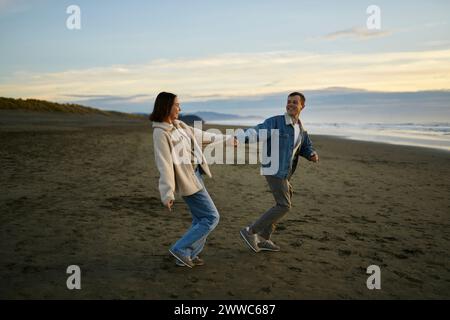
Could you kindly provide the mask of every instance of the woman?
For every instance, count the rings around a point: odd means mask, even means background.
[[[153,111],[150,117],[153,128],[153,139],[156,164],[160,174],[159,183],[159,189],[162,203],[171,211],[175,198],[175,192],[179,192],[188,206],[192,216],[192,224],[190,228],[168,251],[176,258],[177,265],[191,267],[205,264],[199,255],[203,249],[208,235],[217,225],[219,221],[219,214],[203,183],[202,172],[211,177],[209,168],[200,146],[212,142],[221,142],[225,139],[236,145],[237,141],[231,136],[218,135],[202,131],[187,125],[177,118],[181,110],[177,96],[167,92],[160,92],[156,98]]]

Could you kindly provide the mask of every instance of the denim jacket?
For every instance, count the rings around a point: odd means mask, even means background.
[[[245,139],[246,143],[251,142],[249,136],[256,136],[258,142],[263,140],[263,154],[272,157],[272,145],[271,140],[276,137],[279,137],[278,150],[274,150],[278,153],[278,171],[269,170],[271,162],[261,165],[261,175],[271,175],[282,179],[290,178],[296,169],[298,163],[299,155],[309,160],[311,156],[315,153],[312,143],[307,133],[302,126],[299,119],[301,142],[295,150],[294,145],[294,124],[292,118],[286,113],[283,115],[279,115],[268,118],[262,123],[252,128],[245,130]],[[268,135],[261,135],[262,129],[267,130]],[[278,131],[270,131],[273,129],[278,129]]]

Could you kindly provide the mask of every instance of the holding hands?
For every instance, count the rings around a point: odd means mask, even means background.
[[[233,138],[229,140],[229,143],[235,147],[237,147],[239,144],[239,142],[236,136],[233,136],[235,137],[231,137]]]

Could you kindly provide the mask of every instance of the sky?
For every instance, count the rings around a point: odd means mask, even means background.
[[[61,102],[75,102],[128,112],[144,111],[146,103],[150,106],[157,93],[164,90],[176,93],[182,102],[200,102],[257,97],[292,91],[307,91],[338,87],[380,92],[408,92],[438,90],[450,90],[450,0],[415,1],[348,0],[338,1],[266,1],[262,0],[192,1],[40,0],[0,0],[0,96],[19,98],[35,98]],[[66,22],[70,15],[66,11],[70,5],[78,5],[81,11],[81,30],[67,29]],[[370,15],[366,11],[371,4],[380,7],[380,30],[369,30],[365,24]]]

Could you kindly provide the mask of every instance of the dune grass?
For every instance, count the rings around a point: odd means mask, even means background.
[[[62,104],[43,100],[31,99],[16,99],[12,98],[0,97],[0,110],[20,110],[38,112],[58,112],[74,114],[98,114],[108,116],[117,116],[135,118],[141,118],[144,116],[114,111],[110,111],[102,110],[77,104]]]

